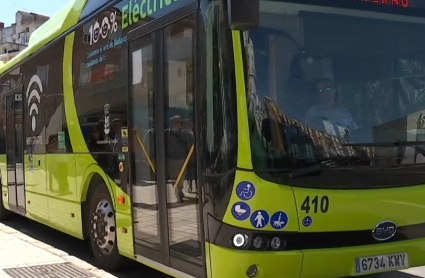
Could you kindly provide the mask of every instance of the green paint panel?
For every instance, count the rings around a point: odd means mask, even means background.
[[[42,195],[38,193],[29,191],[30,190],[26,190],[26,217],[35,221],[39,222],[48,226],[50,226],[49,219],[49,211],[47,207],[47,197],[46,195]],[[27,202],[30,201],[30,203]]]
[[[240,34],[237,30],[232,32],[233,39],[233,43],[235,66],[236,81],[237,103],[238,125],[238,154],[237,163],[238,167],[248,169],[253,169],[251,157],[250,138],[248,123],[247,106],[245,84],[243,66],[244,65],[243,61]]]
[[[6,155],[0,155],[0,162],[1,186],[2,186],[1,190],[0,190],[3,195],[3,200],[3,204],[6,209],[9,209],[8,198],[7,178],[7,170],[6,159]],[[5,197],[4,195],[5,193],[6,195]]]
[[[303,255],[301,251],[273,252],[260,252],[232,250],[207,243],[212,266],[211,273],[208,273],[210,278],[222,278],[247,277],[246,273],[248,268],[253,264],[257,265],[258,272],[255,278],[283,277],[288,278],[299,278],[301,270]]]
[[[44,223],[48,222],[48,217],[49,211],[46,185],[47,179],[47,169],[46,154],[37,155],[39,154],[35,154],[31,156],[33,161],[32,171],[30,171],[30,165],[29,163],[30,159],[29,155],[24,155],[25,175],[26,203],[27,207],[26,209],[27,217],[40,222]]]
[[[72,202],[61,199],[51,198],[49,200],[49,222],[51,227],[68,234],[78,238],[82,239],[82,226],[81,207],[80,203]],[[75,215],[71,215],[72,212]]]
[[[47,179],[48,183],[47,193],[49,197],[75,202],[81,201],[77,195],[76,172],[76,155],[72,154],[47,154],[47,163],[48,175]]]

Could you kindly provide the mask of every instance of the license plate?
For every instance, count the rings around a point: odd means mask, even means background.
[[[392,254],[375,256],[359,258],[355,258],[356,269],[356,273],[374,272],[386,270],[393,270],[407,268],[409,267],[409,261],[407,253],[395,253],[397,254]]]

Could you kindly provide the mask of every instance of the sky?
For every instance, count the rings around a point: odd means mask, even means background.
[[[72,0],[0,0],[2,2],[0,10],[0,22],[4,22],[6,27],[10,25],[15,22],[15,16],[16,12],[20,10],[27,12],[31,12],[51,17],[62,8],[68,4]]]

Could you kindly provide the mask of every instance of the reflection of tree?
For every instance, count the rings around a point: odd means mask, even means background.
[[[381,78],[359,79],[355,82],[347,82],[339,87],[340,95],[340,103],[347,108],[361,128],[368,128],[388,122],[423,109],[425,101],[425,64],[415,60],[398,60],[382,63],[382,69]]]
[[[310,128],[297,119],[289,117],[282,112],[278,104],[269,98],[265,98],[265,106],[268,117],[267,119],[269,131],[269,135],[263,133],[262,135],[269,138],[265,141],[269,141],[273,147],[273,150],[278,153],[278,156],[285,156],[286,161],[291,161],[292,166],[299,167],[306,163],[313,162],[327,158],[346,157],[358,157],[369,158],[373,156],[372,148],[366,147],[359,147],[345,146],[348,141],[344,138],[336,136]],[[363,163],[370,163],[367,158]],[[270,146],[265,145],[266,150],[270,148]]]

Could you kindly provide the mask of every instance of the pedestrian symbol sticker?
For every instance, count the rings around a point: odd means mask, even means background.
[[[238,202],[234,204],[232,208],[232,214],[234,218],[241,221],[246,220],[249,216],[251,212],[249,205],[243,202]]]
[[[308,227],[312,225],[312,218],[310,216],[306,216],[306,218],[305,216],[302,222],[303,226]]]
[[[252,183],[245,181],[243,181],[238,184],[236,188],[236,192],[238,196],[240,199],[245,201],[249,200],[253,198],[255,194],[255,187]]]
[[[278,211],[272,215],[271,220],[270,222],[272,227],[275,229],[281,229],[285,228],[288,222],[288,216],[285,212],[281,211]]]
[[[255,211],[251,216],[250,220],[253,227],[258,228],[263,228],[268,224],[269,220],[269,216],[267,212],[263,210],[257,210],[259,211]]]

